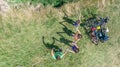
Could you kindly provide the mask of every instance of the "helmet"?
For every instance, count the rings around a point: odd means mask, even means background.
[[[97,26],[97,30],[100,30],[102,28],[99,26]]]

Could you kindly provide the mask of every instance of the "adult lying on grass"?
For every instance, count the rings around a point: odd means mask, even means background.
[[[52,57],[56,60],[59,60],[63,58],[63,56],[65,56],[67,52],[67,50],[63,53],[62,54],[62,49],[54,49],[54,47],[51,51],[51,53]]]

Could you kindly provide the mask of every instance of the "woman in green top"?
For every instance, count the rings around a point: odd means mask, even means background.
[[[52,58],[53,57],[55,60],[59,60],[63,58],[63,56],[65,56],[67,52],[68,51],[63,52],[65,53],[63,54],[61,49],[55,50],[54,47],[51,51]]]

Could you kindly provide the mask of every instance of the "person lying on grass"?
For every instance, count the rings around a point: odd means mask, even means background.
[[[51,51],[51,53],[52,57],[56,60],[59,60],[63,58],[63,56],[65,56],[67,52],[67,50],[63,53],[62,54],[62,49],[57,49],[53,48]]]
[[[73,26],[77,27],[80,26],[82,18],[83,19],[84,19],[82,15],[81,17],[81,12],[78,19],[79,20],[76,20],[73,24]]]
[[[79,19],[72,25],[78,27],[80,24],[80,20]]]
[[[73,37],[75,41],[76,44],[82,37],[81,32],[77,29],[79,28],[76,28],[77,32],[73,35]]]
[[[78,53],[79,52],[79,48],[75,42],[73,42],[71,46],[71,49],[67,49],[68,52],[74,53]]]

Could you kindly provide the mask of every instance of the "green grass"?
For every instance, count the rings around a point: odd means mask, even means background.
[[[113,5],[108,6],[103,10],[105,11],[99,11],[99,14],[102,16],[109,16],[110,18],[108,25],[110,32],[109,31],[110,40],[104,43],[101,43],[97,46],[93,44],[85,33],[85,30],[81,27],[79,28],[83,35],[83,37],[78,44],[78,45],[80,48],[80,52],[77,54],[73,54],[69,53],[62,59],[58,61],[54,60],[51,55],[49,50],[45,46],[42,41],[42,37],[44,36],[45,38],[45,42],[50,44],[53,42],[52,37],[56,37],[54,38],[59,39],[62,37],[55,33],[58,32],[63,32],[63,27],[60,23],[59,25],[59,22],[65,21],[62,19],[64,15],[62,11],[61,11],[62,15],[58,12],[63,9],[57,9],[51,8],[51,9],[48,7],[44,9],[48,11],[47,13],[44,13],[44,16],[38,13],[35,14],[32,18],[33,19],[26,20],[27,18],[27,16],[24,20],[24,16],[22,20],[20,18],[16,19],[13,18],[15,17],[8,17],[7,19],[3,19],[0,23],[0,67],[32,67],[33,64],[36,67],[120,67],[120,31],[119,33],[120,25],[119,21],[120,17],[120,5],[118,4],[119,0],[117,0],[116,3],[111,4]],[[64,52],[66,48],[69,48],[69,46],[65,44],[58,41],[55,41],[55,45],[56,45],[63,49]],[[76,32],[75,31],[74,27],[70,24],[66,22],[64,22],[64,23],[68,28],[74,32]],[[69,36],[65,33],[61,34],[67,39],[69,40],[73,40],[72,37]],[[78,19],[77,14],[74,14],[69,17],[70,19],[74,19],[74,20]],[[85,13],[85,12],[82,12],[82,16]],[[82,11],[86,10],[84,9],[82,9]],[[78,3],[81,4],[81,3],[82,2]],[[67,6],[70,7],[72,6]]]

